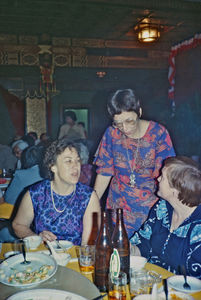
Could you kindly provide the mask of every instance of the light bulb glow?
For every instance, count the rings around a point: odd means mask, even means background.
[[[160,36],[160,32],[157,27],[150,27],[149,25],[147,26],[139,26],[138,31],[138,40],[141,42],[153,42],[157,40]]]

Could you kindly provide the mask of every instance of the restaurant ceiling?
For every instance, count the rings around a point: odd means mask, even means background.
[[[103,0],[5,0],[1,0],[0,17],[0,34],[35,35],[47,38],[52,36],[57,37],[82,38],[113,40],[124,40],[137,42],[137,38],[134,32],[133,27],[145,18],[149,17],[153,23],[159,23],[162,27],[161,37],[157,43],[162,49],[168,49],[173,45],[191,37],[201,32],[201,1],[179,0]],[[144,46],[139,43],[139,47]]]

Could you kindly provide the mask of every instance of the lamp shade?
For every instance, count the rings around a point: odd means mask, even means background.
[[[138,39],[141,42],[152,42],[157,41],[160,36],[160,32],[157,26],[153,26],[150,24],[140,24],[137,31]]]

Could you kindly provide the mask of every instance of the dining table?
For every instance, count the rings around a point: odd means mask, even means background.
[[[93,274],[81,274],[78,261],[79,246],[74,246],[74,245],[70,248],[66,249],[66,252],[70,254],[71,258],[66,266],[59,266],[55,274],[50,278],[46,281],[38,284],[34,288],[41,288],[55,289],[62,290],[74,293],[86,298],[87,299],[93,299],[104,293],[100,293],[97,287],[93,283]],[[0,283],[0,300],[4,300],[8,297],[18,292],[23,290],[23,287],[16,287],[10,286]],[[150,271],[153,271],[161,275],[163,280],[175,275],[165,269],[158,266],[150,263],[146,263],[145,268]],[[2,243],[1,246],[0,259],[2,262],[5,258],[5,253],[13,250],[13,243]],[[47,253],[49,250],[46,244],[42,243],[37,249],[33,250],[29,250],[30,252]],[[195,299],[201,299],[201,292],[197,292],[190,295]],[[131,300],[128,285],[126,300]],[[103,298],[103,300],[108,300],[108,296],[106,294]],[[26,287],[26,289],[34,289],[31,287]]]

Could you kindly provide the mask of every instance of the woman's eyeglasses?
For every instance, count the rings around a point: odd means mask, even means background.
[[[118,122],[114,121],[112,122],[112,126],[115,128],[117,128],[121,130],[125,127],[123,126],[132,126],[136,125],[138,118],[137,119],[133,120],[135,119],[128,119],[122,122]]]

